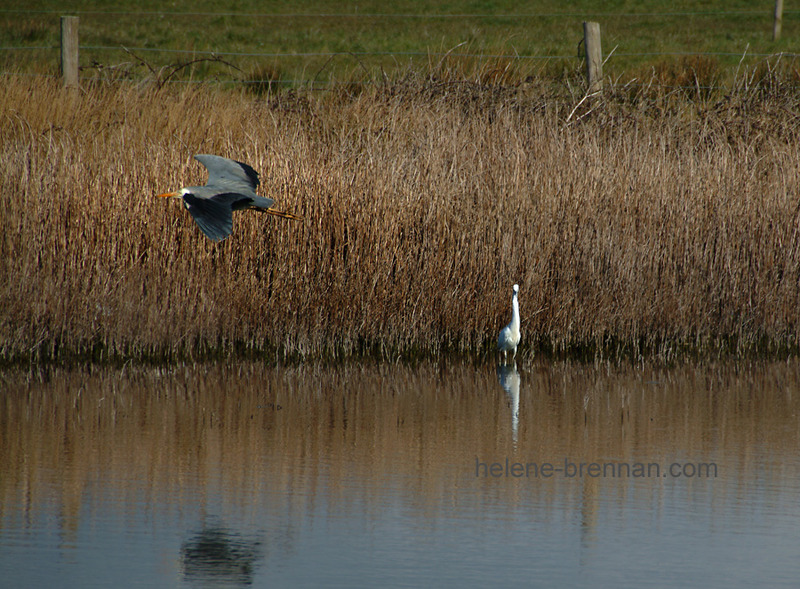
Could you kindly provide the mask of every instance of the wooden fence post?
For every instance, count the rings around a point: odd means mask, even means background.
[[[774,13],[773,34],[773,41],[777,41],[780,37],[781,33],[782,22],[783,0],[776,0],[775,5]]]
[[[78,27],[79,17],[73,16],[61,16],[61,71],[63,78],[63,86],[66,88],[78,88]]]
[[[588,90],[590,92],[598,91],[602,89],[602,67],[603,63],[601,45],[600,24],[596,22],[585,22],[583,23],[584,29],[584,44],[586,61]]]

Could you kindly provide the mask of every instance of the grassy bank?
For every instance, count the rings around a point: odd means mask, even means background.
[[[272,357],[327,357],[376,352],[384,355],[489,351],[509,315],[510,285],[520,283],[524,357],[537,352],[673,357],[683,352],[780,353],[795,350],[800,322],[800,235],[798,231],[798,96],[790,74],[750,72],[729,96],[701,97],[611,86],[603,97],[558,96],[532,85],[478,85],[456,79],[413,77],[358,92],[343,86],[321,96],[282,94],[269,99],[199,87],[150,89],[124,85],[92,86],[73,96],[43,81],[11,77],[0,88],[0,220],[0,353],[5,360],[82,357],[166,359],[208,353],[245,352]],[[216,245],[206,239],[180,204],[153,198],[156,193],[206,181],[203,168],[190,157],[196,153],[216,153],[251,163],[280,208],[305,216],[303,224],[243,212],[235,216],[233,237]]]

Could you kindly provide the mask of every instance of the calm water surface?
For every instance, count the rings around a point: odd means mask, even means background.
[[[800,363],[643,370],[541,363],[508,368],[444,364],[270,368],[255,364],[139,369],[0,373],[0,585],[11,587],[372,587],[484,587],[488,585],[559,587],[796,587],[800,573]]]

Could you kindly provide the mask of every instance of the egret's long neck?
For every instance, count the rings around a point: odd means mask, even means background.
[[[517,293],[514,293],[512,299],[512,315],[511,326],[513,330],[519,330],[520,324],[519,304],[518,301]]]

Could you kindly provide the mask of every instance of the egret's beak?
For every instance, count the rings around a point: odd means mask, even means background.
[[[170,192],[166,193],[158,194],[157,197],[167,198],[180,196],[179,195],[181,194],[178,192]]]

